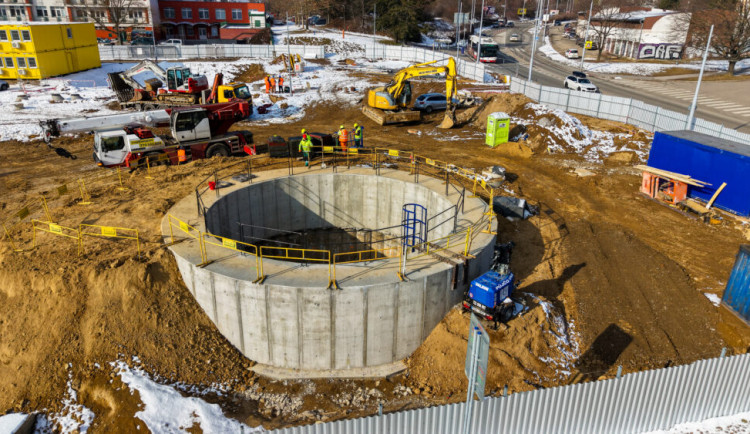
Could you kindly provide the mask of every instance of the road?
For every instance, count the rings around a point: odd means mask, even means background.
[[[615,78],[615,74],[590,74],[590,78],[600,89],[603,94],[631,98],[669,110],[688,114],[696,81],[657,81],[652,79],[628,76]],[[750,105],[740,96],[750,91],[750,80],[731,82],[706,82],[702,84],[696,116],[741,132],[750,133]],[[521,23],[517,27],[509,29],[500,29],[494,37],[500,44],[500,49],[503,55],[502,63],[488,64],[491,71],[527,79],[533,34],[527,33],[531,25]],[[572,68],[567,65],[556,62],[538,51],[534,59],[532,80],[543,85],[561,87],[565,77],[570,74]],[[511,43],[507,41],[512,32],[521,35],[524,40],[520,43]],[[738,87],[744,88],[738,92]]]

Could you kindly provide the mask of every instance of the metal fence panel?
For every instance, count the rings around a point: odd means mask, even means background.
[[[679,423],[693,422],[750,410],[750,354],[705,360],[688,365],[629,374],[620,378],[513,394],[507,397],[489,398],[476,403],[471,432],[479,434],[493,434],[499,432],[528,433],[634,433],[669,428]],[[271,431],[278,434],[336,434],[341,433],[392,434],[454,434],[460,432],[464,408],[462,404],[451,404],[352,420],[347,420]]]
[[[223,44],[200,44],[198,45],[166,46],[159,45],[155,46],[142,45],[134,46],[99,46],[100,60],[137,60],[149,58],[154,58],[166,60],[188,59],[229,58],[241,57],[258,58],[273,58],[281,54],[291,53],[307,57],[325,58],[325,46],[303,45],[277,45]]]

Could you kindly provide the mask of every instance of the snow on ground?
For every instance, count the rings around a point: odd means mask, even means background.
[[[162,432],[181,433],[193,432],[196,426],[203,432],[210,433],[245,433],[266,432],[262,427],[254,428],[248,426],[224,415],[219,405],[215,404],[210,404],[200,398],[183,396],[179,391],[172,387],[156,383],[150,379],[148,374],[138,368],[131,368],[122,361],[111,363],[116,372],[132,392],[137,391],[143,404],[142,410],[135,414],[137,418],[143,421],[151,432],[156,433]]]
[[[527,103],[525,107],[534,111],[528,117],[512,117],[513,123],[528,124],[533,123],[548,130],[550,134],[546,139],[547,150],[551,153],[577,153],[589,161],[597,162],[615,152],[626,151],[635,152],[642,161],[646,158],[649,144],[630,140],[630,135],[625,133],[614,133],[606,131],[593,130],[584,125],[579,119],[562,110],[535,103]],[[618,147],[615,143],[615,138],[637,144],[637,149],[625,147]],[[560,119],[560,126],[555,122],[555,118]]]
[[[26,419],[28,415],[20,413],[12,413],[0,417],[0,433],[10,433],[15,432]]]
[[[675,426],[668,430],[663,430],[653,431],[645,434],[706,434],[713,433],[736,434],[750,434],[750,412],[746,412],[728,416],[709,419],[701,421],[681,424]]]
[[[38,416],[36,421],[35,432],[40,433],[50,433],[55,432],[70,433],[74,432],[84,434],[88,431],[95,417],[93,411],[78,403],[78,395],[76,390],[72,386],[72,372],[69,371],[66,395],[62,402],[63,407],[60,412],[47,415],[42,415]]]
[[[700,70],[701,62],[699,61],[689,64],[662,64],[631,62],[599,63],[589,62],[585,63],[585,71],[597,73],[626,73],[636,75],[652,75],[670,68],[676,67],[690,69]],[[580,59],[568,59],[556,51],[550,43],[549,37],[545,37],[545,44],[539,50],[548,57],[556,62],[565,64],[579,70],[581,63]],[[728,68],[728,62],[719,60],[711,60],[706,63],[706,71],[726,71]],[[737,69],[750,68],[750,60],[746,60],[737,64]]]
[[[721,298],[717,295],[712,293],[703,293],[704,296],[709,299],[713,305],[718,307],[719,306],[721,302]]]

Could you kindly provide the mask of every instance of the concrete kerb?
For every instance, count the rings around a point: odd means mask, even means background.
[[[400,361],[410,355],[450,308],[462,298],[463,290],[471,279],[487,268],[492,254],[493,234],[478,233],[474,238],[470,253],[477,258],[469,262],[470,280],[452,284],[453,266],[427,256],[408,261],[408,282],[400,282],[397,274],[399,262],[389,259],[336,266],[336,273],[344,291],[327,290],[329,264],[303,264],[263,259],[263,272],[267,277],[263,283],[253,283],[258,275],[254,260],[242,253],[225,249],[218,245],[206,245],[205,255],[212,260],[204,267],[198,239],[188,238],[170,246],[186,285],[207,314],[227,338],[249,358],[258,362],[256,371],[277,378],[324,377],[378,377],[404,369]],[[199,215],[196,198],[191,195],[177,203],[169,212],[201,231],[205,231],[205,220]],[[486,225],[488,206],[480,199],[467,197],[465,211],[459,220],[459,228],[481,221]],[[288,170],[257,172],[252,185],[288,177]],[[441,180],[424,176],[419,179],[418,186],[444,195],[445,187]],[[415,183],[410,173],[381,168],[381,176],[409,184]],[[336,176],[371,176],[377,180],[373,168],[339,168]],[[221,188],[221,198],[249,186],[245,181]],[[315,167],[293,177],[300,180],[308,174],[331,174],[331,170]],[[161,222],[165,241],[170,242],[168,216]],[[204,195],[204,206],[209,209],[217,200],[214,194]],[[461,195],[452,188],[446,199],[455,204]]]

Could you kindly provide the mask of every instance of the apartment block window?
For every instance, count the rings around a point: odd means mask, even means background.
[[[129,11],[129,18],[132,20],[139,20],[143,18],[143,12],[141,11]]]
[[[28,59],[27,57],[28,67],[31,68],[37,68],[36,58],[30,57]]]
[[[176,17],[175,10],[174,8],[168,7],[163,9],[163,14],[165,19],[173,19]]]
[[[31,41],[30,32],[29,30],[22,30],[21,32],[22,40],[25,41]]]
[[[12,57],[5,57],[4,59],[5,67],[8,68],[14,68],[14,62]]]
[[[0,41],[6,41],[8,40],[7,36],[7,32],[4,30],[0,30]]]
[[[182,18],[185,19],[192,19],[192,9],[190,8],[182,8]]]
[[[242,20],[242,10],[240,9],[232,9],[232,19],[235,20]]]
[[[37,7],[36,10],[37,17],[47,17],[48,15],[48,11],[46,7]]]
[[[199,8],[198,13],[199,11],[199,18],[202,19],[209,19],[210,15],[209,14],[209,10],[206,8]]]
[[[86,15],[86,11],[82,9],[76,9],[76,17],[80,18],[84,18],[88,15]]]
[[[25,13],[25,8],[18,6],[11,6],[10,9],[10,16],[13,17],[21,17],[21,18],[25,17],[26,11]]]
[[[68,27],[69,28],[66,28],[67,37],[68,39],[72,39],[73,37],[72,33],[72,29]]]
[[[17,61],[18,68],[26,68],[26,63],[25,58],[21,57],[19,57],[18,56]]]
[[[0,7],[0,18],[5,19],[7,19],[7,9],[3,7]]]
[[[193,36],[194,34],[194,30],[192,26],[187,26],[187,35],[189,36]]]
[[[63,15],[63,8],[61,7],[51,7],[50,9],[51,15],[52,17],[56,17],[61,18]]]
[[[226,20],[226,14],[224,9],[216,9],[215,11],[216,19],[219,20]]]
[[[14,41],[19,41],[20,39],[20,35],[18,30],[11,30],[11,40]]]

